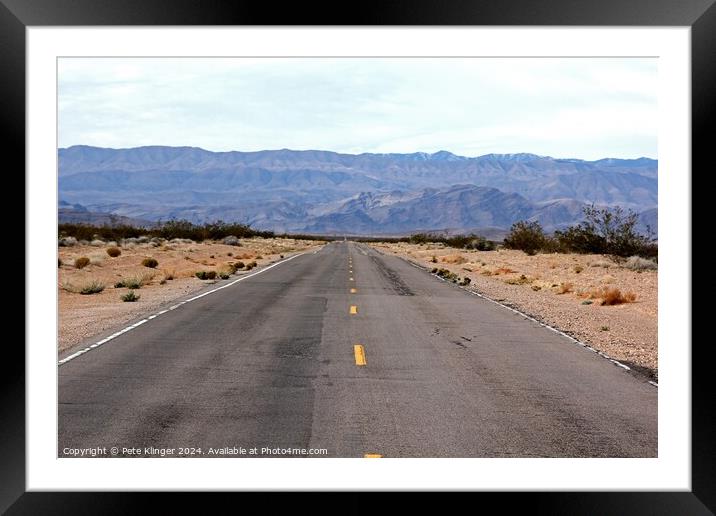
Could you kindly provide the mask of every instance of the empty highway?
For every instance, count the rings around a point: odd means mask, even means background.
[[[275,456],[283,452],[261,450],[320,450],[314,454],[325,457],[657,457],[657,388],[567,338],[490,301],[479,298],[396,257],[383,255],[361,243],[334,242],[286,261],[232,285],[182,305],[58,366],[58,456],[73,456],[86,447],[118,448],[117,456],[155,456],[162,449],[172,456],[239,456],[236,450],[258,450],[258,456]],[[206,288],[210,290],[236,280],[236,276]]]

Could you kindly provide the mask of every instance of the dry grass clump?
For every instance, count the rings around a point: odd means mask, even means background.
[[[584,267],[582,265],[578,264],[573,267],[574,272],[578,274],[582,272],[584,269]]]
[[[605,287],[607,286],[591,291],[589,297],[592,299],[601,299],[601,306],[609,306],[627,303],[633,303],[636,299],[636,294],[630,292],[622,293],[617,287]]]
[[[658,264],[652,260],[639,257],[640,256],[630,256],[626,261],[623,266],[628,269],[636,271],[653,270],[658,270]]]
[[[557,289],[557,294],[564,294],[569,293],[573,291],[573,283],[571,282],[562,282]]]
[[[117,257],[121,255],[121,250],[119,247],[113,246],[106,249],[106,252],[109,256],[113,258]]]
[[[95,280],[93,280],[78,286],[68,282],[64,282],[60,285],[62,289],[68,292],[74,293],[78,293],[83,295],[87,295],[96,294],[102,292],[105,288],[104,284]]]
[[[507,274],[518,272],[516,271],[507,267],[500,267],[493,271],[493,275]]]
[[[441,261],[448,264],[462,264],[468,261],[464,256],[458,253],[442,256]]]
[[[80,269],[84,268],[85,267],[90,264],[90,260],[87,256],[83,256],[76,259],[75,258],[74,264],[75,268]]]

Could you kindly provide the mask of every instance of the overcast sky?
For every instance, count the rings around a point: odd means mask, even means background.
[[[245,59],[64,58],[59,60],[59,141],[61,148],[79,144],[118,148],[151,145],[194,146],[214,151],[280,149],[318,149],[350,153],[373,152],[433,152],[444,149],[465,156],[499,153],[528,152],[562,158],[657,157],[657,63],[655,59],[535,59],[440,58],[436,59],[321,58]]]

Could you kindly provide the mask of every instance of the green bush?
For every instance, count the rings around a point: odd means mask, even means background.
[[[149,257],[142,260],[141,264],[146,267],[151,268],[156,268],[159,264],[157,260],[153,258]]]
[[[120,297],[123,302],[134,302],[140,299],[140,296],[135,294],[136,293],[132,290],[128,290],[130,291]]]
[[[84,268],[85,267],[90,264],[90,259],[87,257],[84,256],[77,258],[74,263],[75,268],[80,269]]]
[[[544,247],[547,239],[541,226],[537,221],[528,222],[526,221],[520,221],[513,224],[508,235],[504,240],[504,247],[511,249],[523,250],[527,255],[534,255]]]

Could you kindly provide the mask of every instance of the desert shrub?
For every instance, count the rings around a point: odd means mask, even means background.
[[[87,257],[83,256],[76,258],[74,264],[75,268],[80,269],[84,268],[85,267],[90,264],[90,259]]]
[[[262,255],[258,255],[257,254],[256,259],[263,259],[263,256]]]
[[[541,226],[537,221],[530,222],[524,221],[520,221],[513,224],[508,235],[504,240],[504,246],[509,249],[515,249],[524,251],[527,255],[534,255],[544,247],[547,239]]]
[[[432,268],[431,271],[432,274],[434,274],[438,272],[438,268]]]
[[[216,278],[216,271],[197,271],[195,274],[197,278],[201,279],[202,280],[211,280]]]
[[[129,290],[127,293],[121,296],[121,300],[124,302],[134,302],[140,299],[140,296],[136,294],[133,290]]]
[[[464,277],[460,282],[459,284],[462,286],[467,286],[471,283],[471,279],[468,277]]]
[[[584,269],[585,268],[581,265],[578,264],[573,267],[573,271],[578,274],[582,272]]]
[[[157,260],[153,258],[149,257],[142,260],[141,264],[146,267],[151,268],[156,268],[159,264]]]
[[[245,268],[246,266],[243,261],[239,261],[235,263],[235,266],[238,271],[239,270]]]
[[[495,244],[492,242],[481,236],[472,233],[468,235],[458,235],[446,238],[444,242],[447,246],[456,248],[486,251],[490,251],[495,249]]]
[[[532,287],[531,287],[533,291],[540,291],[542,287],[538,285],[532,285]]]
[[[590,297],[593,299],[601,299],[601,305],[615,305],[634,302],[636,299],[636,294],[632,293],[633,292],[622,293],[618,288],[605,286],[590,293]]]
[[[650,270],[658,270],[658,265],[654,260],[642,258],[638,256],[631,256],[624,262],[623,266],[628,269],[637,271]]]
[[[101,282],[96,281],[92,281],[84,285],[79,289],[79,293],[85,295],[89,295],[99,293],[103,291],[105,287]]]
[[[142,287],[143,281],[139,278],[132,277],[128,278],[125,278],[115,283],[114,288],[121,288],[138,289]]]
[[[173,280],[176,276],[176,272],[173,270],[167,270],[169,271],[164,271],[164,279],[169,281]]]
[[[600,331],[609,331],[609,327],[607,326],[601,326],[600,329]]]
[[[92,246],[99,247],[104,245],[105,243],[104,241],[97,239],[95,239],[90,242],[91,247]]]
[[[639,219],[638,214],[630,210],[626,213],[621,207],[605,208],[597,208],[593,205],[583,207],[584,220],[577,225],[555,233],[555,238],[563,249],[568,252],[606,254],[618,257],[627,257],[635,255],[649,258],[657,256],[658,248],[650,234],[650,229],[647,235],[638,233],[636,229]]]
[[[589,305],[593,304],[593,301],[589,300],[585,300],[580,303],[583,305]]]
[[[256,261],[253,261],[249,263],[248,266],[252,268],[257,267],[257,265],[258,265]]]
[[[69,247],[77,245],[78,241],[75,237],[70,236],[68,237],[60,238],[58,241],[58,245],[62,247]]]
[[[569,293],[573,291],[573,284],[570,282],[562,282],[559,286],[557,290],[557,294],[562,294]]]
[[[280,256],[280,259],[283,259],[284,257],[284,256],[282,253]]]
[[[523,274],[516,278],[510,278],[506,280],[505,279],[505,283],[513,285],[522,285],[531,283],[532,281]]]
[[[121,250],[119,247],[113,246],[106,249],[106,253],[111,257],[117,257],[121,255]]]
[[[436,257],[437,256],[432,256],[430,261],[432,262],[430,263],[438,263],[438,261]]]
[[[162,278],[159,282],[160,285],[163,285],[167,283],[167,282],[166,278]]]
[[[452,272],[447,269],[442,268],[437,270],[436,274],[440,277],[446,280],[450,281],[454,281],[456,282],[458,278],[458,275]]]
[[[227,279],[230,277],[230,273],[223,271],[222,271],[218,273],[220,279]]]
[[[227,255],[228,257],[232,257],[233,255],[233,253],[232,252],[228,252]]]

